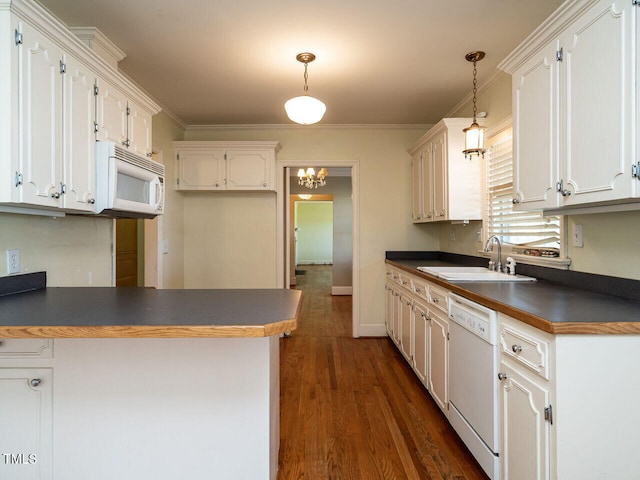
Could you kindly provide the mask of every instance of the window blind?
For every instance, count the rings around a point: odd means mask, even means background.
[[[514,197],[512,144],[512,135],[510,129],[508,134],[490,139],[487,158],[486,187],[487,196],[485,221],[487,238],[492,235],[498,236],[503,243],[510,244],[517,248],[518,253],[543,256],[558,256],[560,244],[560,221],[558,216],[543,217],[541,211],[533,211],[527,212],[514,210],[512,201]]]

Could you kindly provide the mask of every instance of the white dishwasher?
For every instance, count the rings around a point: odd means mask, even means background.
[[[499,479],[499,448],[500,442],[498,408],[498,333],[497,312],[455,294],[451,293],[449,305],[450,330],[449,347],[450,422],[467,447],[490,478],[494,480]]]

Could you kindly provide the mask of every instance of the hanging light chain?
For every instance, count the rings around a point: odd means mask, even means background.
[[[474,58],[473,63],[473,123],[476,123],[476,116],[477,108],[476,104],[477,100],[477,66],[476,68],[477,63],[477,59]]]
[[[304,62],[304,94],[307,95],[308,95],[308,62]]]

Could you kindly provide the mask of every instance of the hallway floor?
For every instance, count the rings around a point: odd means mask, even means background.
[[[298,327],[290,337],[281,339],[281,437],[278,480],[328,480],[427,479],[488,480],[486,476],[467,450],[389,338],[352,338],[351,296],[331,296],[331,266],[304,266],[305,274],[297,277],[297,288],[305,292]]]

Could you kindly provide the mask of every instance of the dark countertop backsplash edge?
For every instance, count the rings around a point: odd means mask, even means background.
[[[11,275],[0,277],[0,297],[13,294],[26,292],[41,289],[46,287],[46,272],[43,271],[39,272],[35,272]]]
[[[569,287],[623,298],[640,302],[640,281],[631,279],[567,270],[565,270],[517,263],[517,273]],[[468,266],[487,266],[487,258],[445,252],[431,251],[387,251],[385,256],[387,260],[400,262],[407,261],[427,260],[448,262]]]

